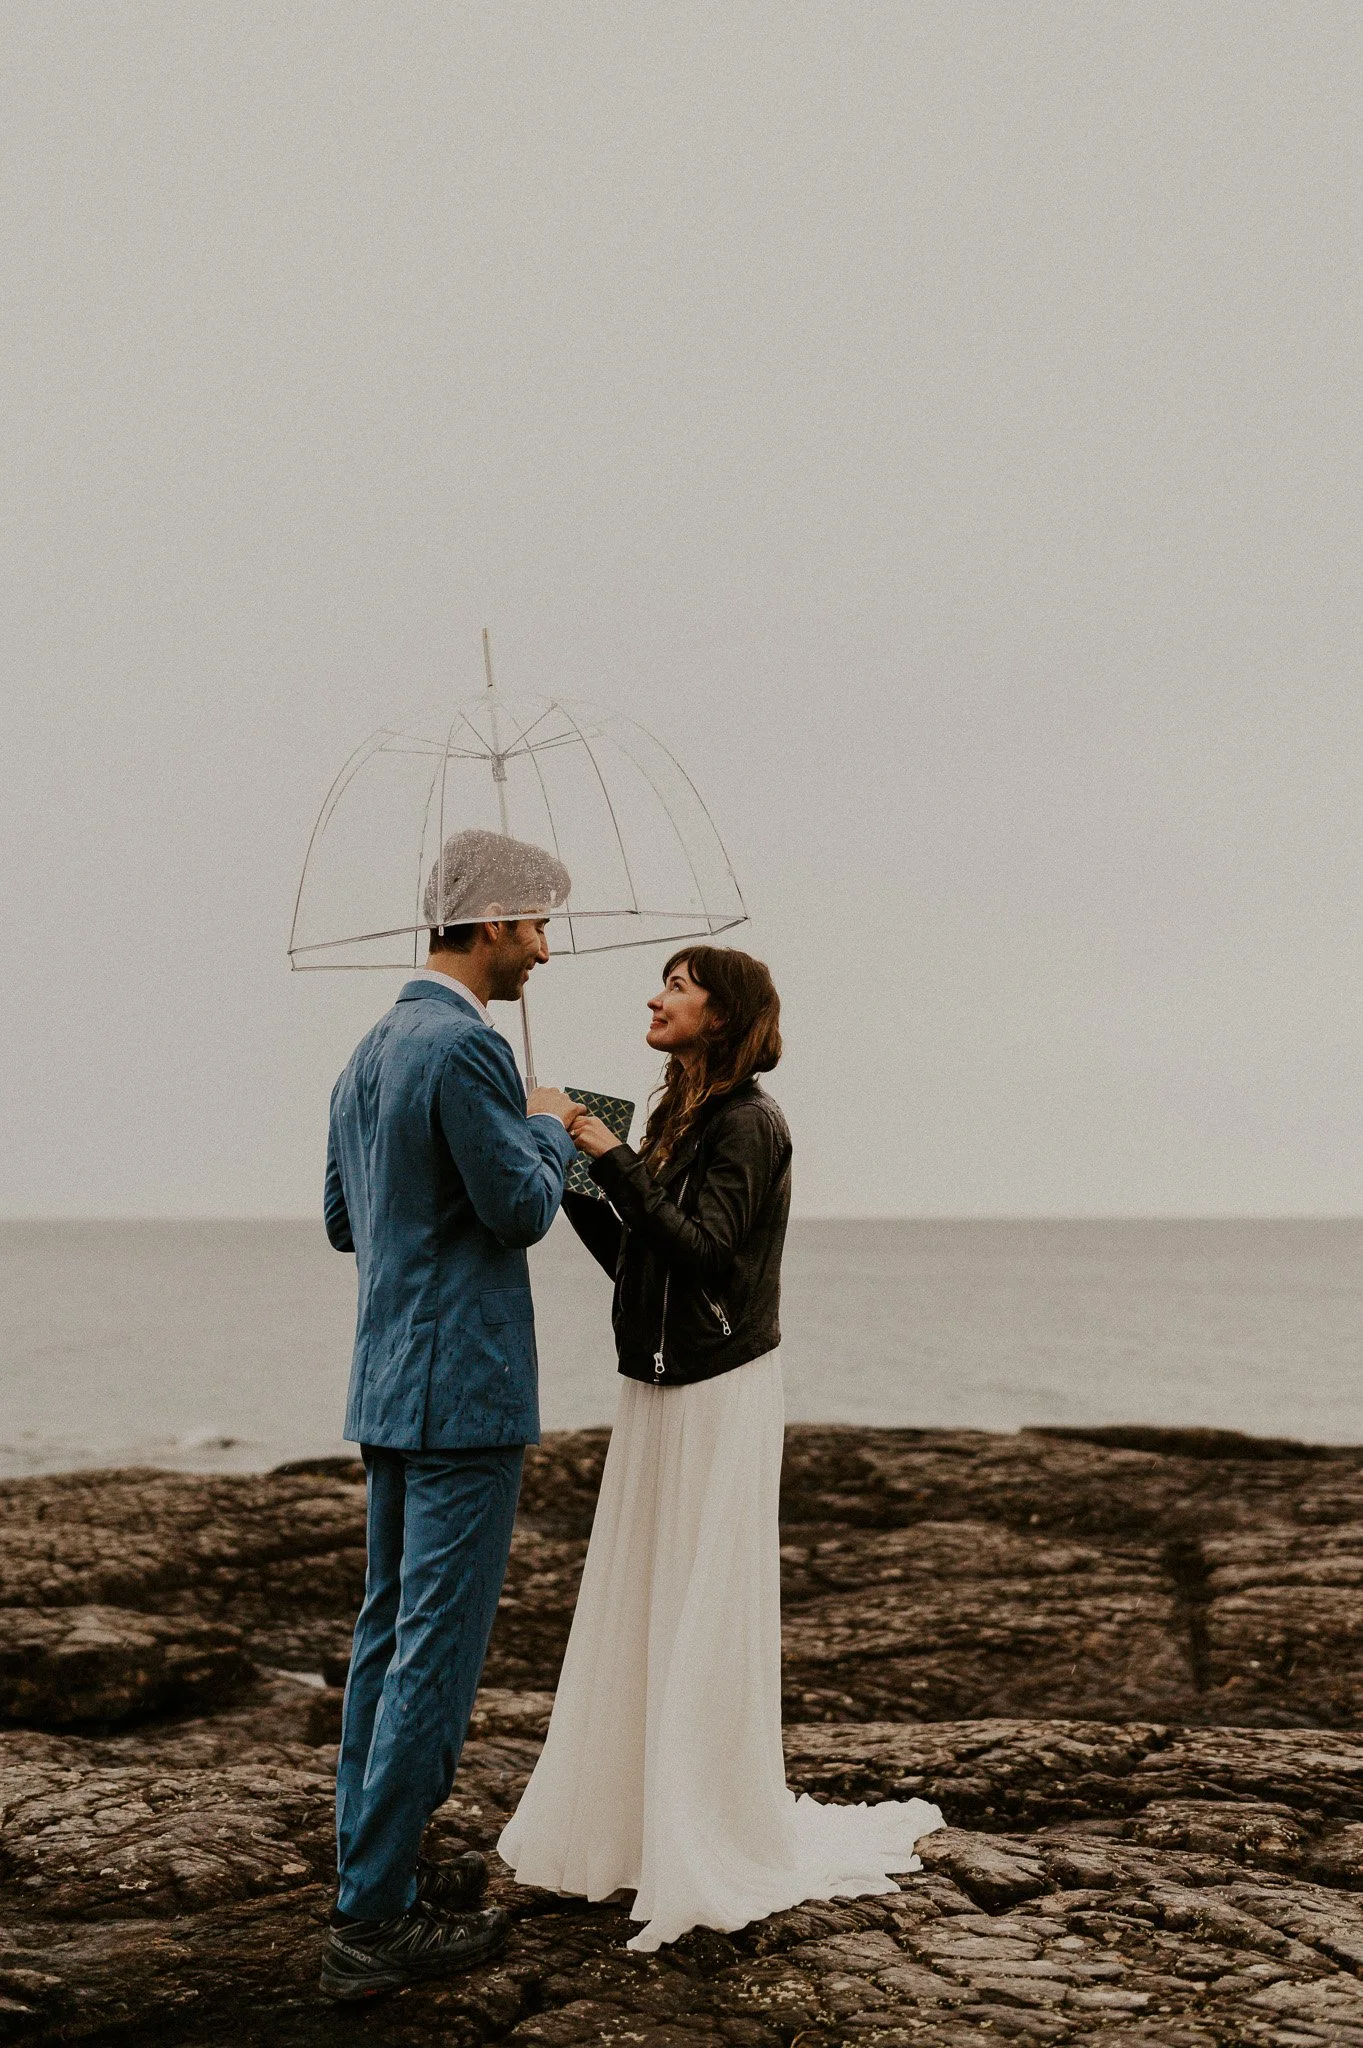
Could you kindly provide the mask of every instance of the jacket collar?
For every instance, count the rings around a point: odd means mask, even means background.
[[[682,1145],[668,1162],[659,1179],[667,1186],[691,1166],[699,1150],[706,1131],[714,1116],[730,1103],[747,1098],[760,1092],[755,1077],[743,1082],[733,1089],[707,1103],[691,1127]]]
[[[422,979],[407,982],[399,992],[395,1000],[399,1003],[427,999],[454,1005],[481,1022],[471,997],[462,993],[452,979],[444,987],[433,980]]]

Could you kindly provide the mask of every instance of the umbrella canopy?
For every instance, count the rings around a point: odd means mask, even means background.
[[[453,834],[481,827],[550,850],[569,872],[572,890],[553,914],[555,951],[580,953],[709,937],[747,921],[743,898],[717,831],[693,783],[671,753],[634,721],[598,707],[557,698],[505,693],[490,683],[488,689],[458,707],[447,729],[383,726],[359,747],[333,783],[312,833],[297,897],[289,953],[293,969],[412,967],[424,959],[429,917],[423,895],[438,854]]]

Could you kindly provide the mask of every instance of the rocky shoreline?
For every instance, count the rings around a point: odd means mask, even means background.
[[[631,2044],[631,2048],[928,2048],[965,2043],[1363,2044],[1363,1453],[1172,1429],[984,1433],[802,1428],[789,1432],[783,1500],[787,1751],[791,1783],[832,1800],[922,1795],[941,1804],[950,1826],[924,1844],[925,1873],[888,1898],[805,1906],[730,1936],[700,1931],[655,1958],[627,1956],[624,1901],[588,1906],[493,1881],[518,1924],[493,1968],[346,2014],[315,1994],[319,1931],[331,1888],[331,1778],[346,1650],[364,1574],[360,1468],[343,1459],[243,1479],[118,1470],[0,1484],[0,2040],[126,2045],[397,2043]],[[562,1654],[606,1441],[598,1430],[552,1436],[529,1463],[513,1558],[472,1736],[436,1836],[490,1848],[534,1761]]]

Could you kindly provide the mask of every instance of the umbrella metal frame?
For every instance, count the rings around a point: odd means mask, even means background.
[[[490,748],[461,707],[441,743],[395,727],[382,727],[367,738],[346,761],[328,793],[311,834],[296,897],[289,949],[292,971],[389,971],[403,963],[392,961],[337,961],[303,957],[412,934],[414,967],[425,922],[299,945],[299,918],[313,852],[339,800],[360,769],[378,751],[438,758],[427,794],[422,842],[438,792],[438,846],[444,851],[445,778],[450,760],[488,761],[496,791],[501,832],[510,835],[506,791],[506,762],[528,757],[539,781],[556,856],[560,855],[553,810],[536,755],[561,746],[581,745],[594,771],[611,823],[632,901],[614,908],[552,913],[567,922],[570,953],[582,953],[711,938],[747,922],[749,914],[726,853],[722,858],[736,904],[731,912],[705,916],[694,928],[630,939],[611,938],[600,946],[579,944],[575,925],[608,918],[648,917],[683,926],[695,919],[695,910],[642,909],[616,811],[591,743],[572,706],[559,699],[546,699],[537,717],[502,746],[501,716],[510,709],[499,696],[493,673],[489,633],[483,628],[483,648],[492,743]],[[656,780],[636,757],[635,765],[645,777],[674,830],[702,904],[705,893],[687,842]],[[685,783],[722,854],[723,849],[710,814],[692,780],[668,750],[660,749]],[[520,1002],[527,1089],[536,1086],[528,1006],[523,995]],[[533,744],[531,734],[555,712],[572,730]],[[474,745],[458,745],[459,726],[466,726]],[[418,855],[418,896],[426,856]]]

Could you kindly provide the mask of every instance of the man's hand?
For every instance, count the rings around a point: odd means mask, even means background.
[[[577,1126],[586,1116],[585,1109],[563,1091],[552,1087],[540,1086],[532,1091],[527,1100],[527,1116],[550,1114],[560,1118],[571,1135],[575,1135]]]
[[[584,1113],[579,1123],[571,1129],[571,1134],[578,1149],[589,1157],[598,1158],[621,1145],[622,1141],[602,1120]]]

